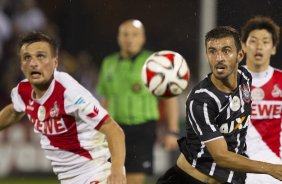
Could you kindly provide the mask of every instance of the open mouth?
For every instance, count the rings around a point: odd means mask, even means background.
[[[39,78],[41,74],[41,73],[37,71],[33,71],[29,74],[31,74],[32,78]]]
[[[226,69],[225,65],[219,64],[220,65],[216,65],[215,68],[217,72],[221,73]]]
[[[262,59],[263,55],[264,54],[258,53],[255,54],[255,59],[259,60]]]

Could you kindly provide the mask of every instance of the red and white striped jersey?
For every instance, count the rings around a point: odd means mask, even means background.
[[[33,94],[33,90],[30,84],[26,79],[22,81],[12,90],[11,95],[12,100],[15,110],[19,112],[26,112],[30,121],[34,126],[34,131],[40,135],[41,139],[41,147],[45,150],[46,156],[51,162],[54,171],[58,176],[59,180],[72,177],[79,175],[88,171],[97,169],[99,165],[110,157],[108,146],[105,135],[98,131],[102,124],[109,116],[107,112],[92,95],[90,92],[83,87],[74,79],[66,73],[56,71],[52,82],[45,94],[39,99],[34,99]]]
[[[251,124],[248,129],[247,138],[247,153],[252,159],[259,152],[270,152],[274,153],[273,155],[281,158],[281,131],[282,103],[282,71],[269,66],[267,70],[263,72],[259,73],[251,73],[253,78],[251,93],[253,103],[252,104],[252,109]],[[268,162],[270,158],[265,158]]]

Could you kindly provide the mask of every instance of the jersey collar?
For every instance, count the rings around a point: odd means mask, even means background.
[[[142,50],[141,51],[134,55],[130,58],[123,58],[120,54],[119,52],[119,61],[128,60],[135,61],[137,57],[141,54]]]

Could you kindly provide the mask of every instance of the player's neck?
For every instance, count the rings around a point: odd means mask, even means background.
[[[121,49],[120,56],[124,59],[131,59],[135,57],[139,52],[136,52],[132,53],[134,52],[122,51]]]
[[[211,75],[211,80],[214,86],[220,91],[226,93],[230,93],[236,89],[237,85],[237,75],[238,74],[234,73],[235,76],[229,77],[222,79],[218,79],[213,75]]]
[[[130,58],[130,55],[129,54],[125,52],[121,52],[120,54],[121,58],[126,59]]]
[[[47,82],[49,83],[38,85],[32,85],[33,93],[33,95],[32,93],[34,99],[40,99],[46,92],[48,90],[51,83],[52,82]]]
[[[37,99],[39,99],[44,95],[46,91],[38,90],[38,89],[33,87],[33,94],[32,92],[33,99],[39,100]]]

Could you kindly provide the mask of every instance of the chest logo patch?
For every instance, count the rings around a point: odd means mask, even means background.
[[[52,118],[58,116],[59,109],[57,103],[57,102],[56,100],[53,107],[50,111],[50,115]]]
[[[279,88],[277,84],[275,84],[271,93],[273,97],[277,98],[278,97],[282,97],[282,90]]]
[[[263,90],[264,89],[258,88],[254,88],[253,90],[252,88],[251,96],[253,100],[258,101],[263,99],[265,95],[265,94]]]
[[[138,92],[141,90],[141,85],[138,83],[134,83],[131,88],[133,92],[137,93]]]
[[[242,97],[244,101],[244,102],[249,103],[251,100],[251,95],[250,90],[248,86],[248,85],[243,84],[241,88],[242,96]]]
[[[238,96],[234,96],[230,103],[230,109],[233,111],[238,111],[240,108],[241,104],[240,100]]]
[[[38,109],[37,115],[39,120],[42,121],[45,119],[46,114],[46,110],[44,106],[40,106]]]

